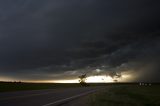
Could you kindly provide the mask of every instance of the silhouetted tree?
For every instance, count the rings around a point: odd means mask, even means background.
[[[88,84],[86,82],[86,76],[87,78],[86,74],[82,74],[84,75],[80,75],[79,78],[80,78],[79,83],[83,86],[88,86]]]

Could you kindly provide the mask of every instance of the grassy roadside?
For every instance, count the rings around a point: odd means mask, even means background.
[[[114,86],[110,86],[105,90],[91,96],[90,99],[90,105],[93,106],[160,106],[160,85],[150,86],[141,86],[131,85],[127,86],[123,85],[122,86],[120,85],[116,86],[116,85]]]
[[[79,87],[80,87],[80,84],[67,84],[63,83],[65,84],[51,83],[18,83],[4,82],[0,82],[0,92],[16,91],[29,90],[34,90],[49,89],[56,89],[54,88],[58,89],[57,88],[59,89],[64,88]]]
[[[58,89],[70,88],[79,87],[83,87],[78,83],[26,83],[20,82],[22,83],[18,82],[0,82],[0,92],[4,92],[15,91],[30,90],[34,90],[49,89],[55,89],[59,88]],[[94,83],[90,84],[88,85],[90,86],[104,86],[107,84],[103,84]]]

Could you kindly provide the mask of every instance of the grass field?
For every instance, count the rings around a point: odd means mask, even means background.
[[[103,90],[95,94],[93,94],[89,97],[90,105],[93,106],[160,106],[160,86],[159,84],[148,86],[138,86],[138,84],[125,84],[121,83],[117,84],[98,84],[94,83],[96,84],[88,84],[91,86],[106,86],[106,89]],[[16,91],[27,90],[31,90],[50,89],[61,89],[75,87],[82,87],[80,84],[72,83],[71,84],[61,83],[23,83],[3,82],[0,82],[0,92]]]
[[[90,99],[90,105],[93,106],[160,106],[160,85],[147,86],[129,85],[114,85],[112,86],[108,86],[105,90],[91,96]]]
[[[83,87],[78,83],[27,83],[11,82],[0,82],[0,92],[4,92],[15,91],[30,90],[34,90],[49,89],[57,89],[57,88],[59,89],[75,87]],[[94,83],[92,84],[88,84],[91,86],[103,86],[107,84],[98,84]]]
[[[33,90],[48,89],[63,88],[76,87],[80,87],[80,84],[66,84],[65,83],[63,84],[58,83],[60,84],[57,83],[19,83],[5,82],[0,82],[0,92],[16,91],[27,90]]]

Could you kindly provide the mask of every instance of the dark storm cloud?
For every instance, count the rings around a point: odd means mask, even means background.
[[[160,81],[158,74],[159,67],[157,63],[159,62],[160,58],[159,54],[160,52],[160,23],[159,6],[160,2],[155,0],[145,0],[137,1],[139,0],[107,1],[85,0],[80,1],[64,0],[18,0],[14,1],[8,0],[0,1],[0,72],[1,76],[5,76],[28,80],[33,79],[54,79],[74,77],[76,78],[78,74],[85,73],[91,74],[95,69],[102,69],[104,73],[120,71],[121,72],[131,70],[135,70],[136,73],[141,75],[136,80],[141,80]],[[142,68],[149,65],[148,69]],[[66,73],[68,74],[61,74]]]

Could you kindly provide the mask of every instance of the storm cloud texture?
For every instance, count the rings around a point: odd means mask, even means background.
[[[6,78],[14,80],[47,80],[68,79],[77,78],[78,75],[86,73],[86,74],[91,75],[100,74],[111,75],[111,73],[129,73],[134,77],[131,81],[141,81],[160,82],[160,8],[160,2],[157,0],[1,0],[0,3],[0,77],[0,81]]]

